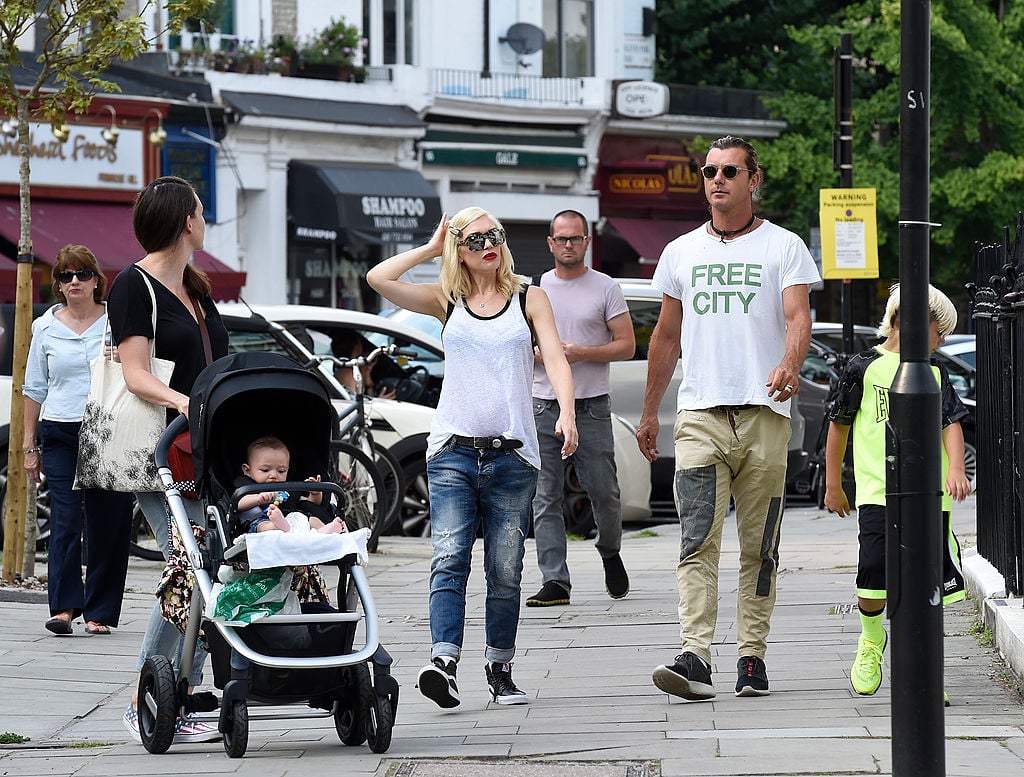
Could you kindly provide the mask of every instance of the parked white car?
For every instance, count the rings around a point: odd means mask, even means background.
[[[415,406],[423,410],[415,419],[421,426],[413,430],[407,417],[399,439],[389,446],[403,467],[408,487],[401,523],[406,534],[425,536],[429,534],[429,505],[427,500],[425,451],[432,410],[428,405],[435,404],[443,375],[444,357],[440,339],[421,327],[393,316],[388,317],[325,307],[289,305],[270,306],[254,305],[252,311],[281,325],[297,340],[314,353],[330,353],[331,341],[340,331],[355,329],[375,345],[394,343],[415,353],[415,357],[403,358],[374,370],[375,381],[395,387],[400,398],[404,395],[426,404],[420,405],[407,401],[373,400],[374,412],[390,422],[396,406]],[[635,429],[623,418],[616,418],[614,425],[616,460],[619,473],[623,518],[627,522],[642,521],[650,517],[650,465],[639,452],[635,440]],[[570,458],[564,511],[569,531],[587,535],[592,528],[592,513],[571,470]],[[235,312],[246,307],[237,305],[220,305],[221,312]]]

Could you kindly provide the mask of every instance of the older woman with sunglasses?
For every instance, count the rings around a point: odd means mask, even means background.
[[[513,272],[513,259],[499,220],[484,210],[470,206],[449,220],[444,216],[428,243],[380,262],[366,275],[370,285],[391,302],[410,310],[434,316],[441,321],[447,371],[428,440],[427,463],[433,549],[430,579],[429,612],[432,642],[431,662],[419,671],[417,683],[421,693],[444,709],[460,705],[455,671],[463,646],[467,580],[478,526],[483,530],[485,587],[485,675],[493,701],[499,704],[526,704],[527,696],[512,680],[511,663],[516,647],[525,539],[529,526],[532,497],[541,463],[532,405],[534,342],[539,346],[561,409],[554,430],[563,437],[562,458],[575,453],[577,440],[572,379],[546,294]],[[410,269],[441,256],[439,282],[413,283],[400,280]]]
[[[91,489],[73,490],[79,443],[79,433],[90,382],[90,361],[102,353],[107,318],[103,298],[107,283],[92,252],[84,246],[68,245],[60,251],[52,271],[52,290],[59,302],[34,322],[25,382],[25,466],[28,476],[38,482],[46,474],[50,500],[48,567],[49,618],[44,627],[56,635],[71,635],[73,620],[84,614],[86,633],[104,635],[119,623],[127,567],[132,504],[131,495]],[[83,528],[87,552],[84,588],[81,569]]]

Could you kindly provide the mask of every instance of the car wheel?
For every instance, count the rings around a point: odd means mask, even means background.
[[[965,475],[971,485],[972,491],[974,491],[976,486],[977,464],[977,451],[973,429],[964,429],[964,443],[965,451],[964,455]]]
[[[401,510],[401,532],[404,536],[431,537],[429,498],[427,482],[426,463],[423,455],[419,455],[402,463],[405,482],[405,494]]]

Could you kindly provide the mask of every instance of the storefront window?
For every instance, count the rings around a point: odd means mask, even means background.
[[[594,75],[593,35],[593,0],[544,0],[543,13],[544,29],[549,36],[544,43],[542,75],[546,77],[586,77]]]

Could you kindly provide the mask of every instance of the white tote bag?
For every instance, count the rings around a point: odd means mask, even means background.
[[[74,489],[93,488],[122,492],[149,492],[162,490],[154,459],[156,445],[166,425],[166,409],[138,397],[129,390],[124,380],[121,364],[108,355],[105,347],[103,352],[91,362],[91,381],[79,438],[79,450]],[[147,276],[139,270],[151,295],[154,338],[150,342],[150,372],[164,384],[169,384],[175,362],[155,357],[156,307],[155,294]]]

